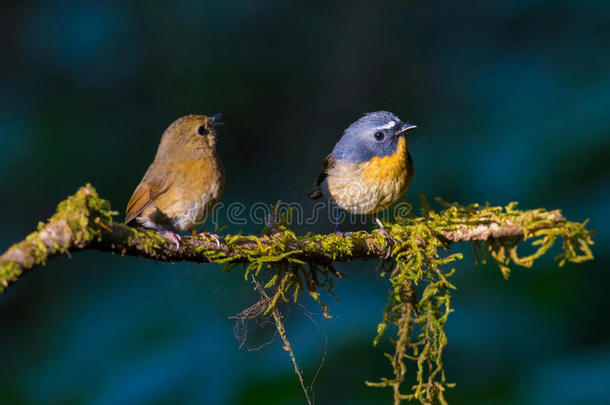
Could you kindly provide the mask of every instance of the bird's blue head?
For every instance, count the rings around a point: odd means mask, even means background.
[[[381,157],[393,155],[396,151],[399,139],[404,135],[406,131],[417,126],[408,124],[400,120],[397,116],[390,112],[384,111],[378,111],[366,114],[358,120],[351,124],[345,131],[342,137],[335,146],[331,154],[332,157],[341,161],[353,163],[360,163],[369,161],[374,157]]]

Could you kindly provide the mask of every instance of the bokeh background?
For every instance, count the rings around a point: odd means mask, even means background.
[[[289,201],[312,204],[305,199],[321,162],[348,124],[365,112],[385,108],[420,126],[409,137],[417,175],[406,199],[416,201],[418,191],[450,201],[502,204],[518,200],[521,207],[561,208],[569,220],[591,219],[590,227],[596,230],[595,261],[557,268],[552,252],[530,269],[516,268],[507,282],[494,265],[474,266],[470,246],[459,247],[467,255],[457,267],[454,313],[448,322],[447,375],[458,386],[447,394],[451,404],[610,404],[610,298],[608,209],[610,192],[610,3],[590,0],[321,2],[243,1],[3,1],[0,7],[0,172],[0,246],[2,251],[53,213],[56,203],[89,181],[121,212],[155,153],[160,134],[173,119],[188,113],[225,113],[226,129],[218,144],[229,178],[223,201],[243,203]],[[252,325],[244,348],[234,337],[232,316],[257,299],[238,268],[227,274],[214,265],[165,264],[92,252],[52,260],[46,267],[31,272],[0,297],[0,404],[294,404],[305,403],[291,364],[278,339],[258,350],[252,350],[273,337],[273,330]],[[390,392],[366,387],[362,383],[391,373],[382,350],[371,346],[388,285],[374,274],[374,262],[356,262],[339,266],[349,277],[337,283],[338,301],[329,300],[334,319],[324,321],[317,312],[310,321],[302,308],[292,307],[287,315],[288,332],[308,381],[319,366],[327,338],[327,356],[315,384],[317,404],[390,404]],[[332,232],[332,224],[323,220],[299,231]],[[233,226],[222,232],[260,232],[259,225]],[[302,298],[307,309],[316,312],[307,296]]]

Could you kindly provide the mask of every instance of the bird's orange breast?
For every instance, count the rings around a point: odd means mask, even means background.
[[[406,176],[407,170],[407,143],[405,137],[401,137],[398,141],[395,153],[391,155],[382,157],[373,157],[370,161],[361,163],[359,165],[362,170],[361,176],[364,181],[370,183],[376,183],[386,181],[394,181],[399,182]]]
[[[350,212],[363,214],[378,212],[388,207],[405,193],[411,182],[413,174],[413,168],[408,151],[407,143],[404,138],[400,138],[395,153],[384,157],[373,157],[370,161],[357,164],[343,163],[339,161],[334,163],[333,167],[327,172],[327,182],[328,190],[335,202],[342,208]]]

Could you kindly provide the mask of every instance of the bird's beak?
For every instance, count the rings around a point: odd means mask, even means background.
[[[402,134],[408,130],[415,128],[417,128],[417,126],[413,124],[407,124],[405,123],[397,132],[397,134]]]
[[[214,115],[211,118],[211,122],[216,122],[221,120],[222,118],[222,114],[220,113],[218,113]]]

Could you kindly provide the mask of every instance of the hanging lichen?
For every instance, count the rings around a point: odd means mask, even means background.
[[[422,213],[420,217],[395,218],[395,223],[386,225],[393,245],[390,257],[382,261],[379,267],[380,276],[389,278],[390,286],[387,303],[373,343],[377,345],[392,325],[396,336],[390,339],[395,353],[385,353],[391,364],[393,377],[365,383],[373,387],[390,387],[393,391],[395,405],[404,400],[416,400],[423,404],[447,404],[444,392],[455,385],[446,381],[442,356],[448,340],[444,330],[449,315],[453,310],[451,306],[451,290],[456,288],[449,280],[455,271],[450,264],[463,258],[462,253],[446,254],[452,234],[459,233],[465,240],[472,237],[476,260],[483,262],[490,256],[496,261],[504,277],[508,278],[511,264],[528,267],[551,248],[558,238],[562,239],[563,251],[557,258],[561,267],[566,261],[579,262],[594,258],[590,249],[592,232],[586,229],[586,224],[563,221],[558,225],[556,220],[561,214],[557,211],[549,212],[541,209],[525,211],[517,210],[514,202],[505,207],[481,206],[475,203],[466,207],[436,199],[445,209],[439,212],[434,211],[422,196]],[[320,300],[320,291],[327,291],[332,294],[333,278],[342,276],[330,266],[321,267],[312,264],[307,270],[301,263],[294,262],[289,264],[269,265],[272,279],[265,287],[274,291],[273,298],[267,308],[267,312],[275,308],[279,298],[287,302],[293,287],[292,299],[296,302],[298,292],[305,287],[321,307],[325,316],[329,316],[329,307]],[[517,247],[527,243],[536,251],[526,256],[518,256]],[[407,372],[412,368],[416,383],[406,390],[403,386]],[[350,244],[341,237],[334,240],[337,249],[345,250],[349,255]],[[513,224],[524,231],[517,237],[499,224]],[[278,230],[297,238],[282,224]],[[277,256],[270,256],[267,263],[274,261]],[[483,225],[485,232],[480,232]]]

